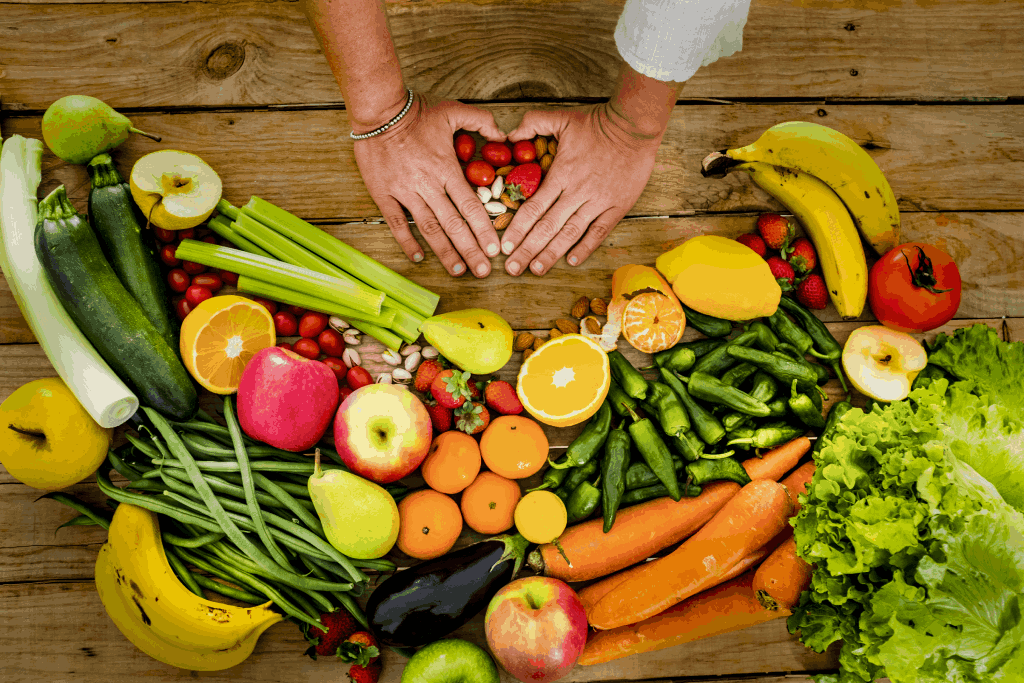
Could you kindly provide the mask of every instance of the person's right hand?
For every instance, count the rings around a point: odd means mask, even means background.
[[[450,100],[436,100],[417,94],[409,111],[398,123],[383,134],[354,142],[354,154],[367,189],[380,210],[391,231],[408,258],[417,263],[423,259],[421,247],[412,234],[402,207],[408,210],[422,235],[448,272],[459,277],[468,269],[478,277],[486,277],[491,270],[490,258],[499,254],[499,238],[478,196],[465,177],[455,153],[453,137],[457,130],[477,131],[488,141],[504,141],[506,136],[497,126],[491,113],[473,106]]]

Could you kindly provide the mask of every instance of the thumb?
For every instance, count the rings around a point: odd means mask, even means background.
[[[563,113],[551,111],[532,110],[526,112],[520,125],[508,134],[508,140],[513,143],[523,140],[528,140],[541,135],[558,137],[562,130],[565,119]]]
[[[451,113],[451,119],[456,129],[476,131],[488,141],[501,142],[507,138],[506,134],[498,128],[492,113],[488,111],[475,106],[458,103]]]

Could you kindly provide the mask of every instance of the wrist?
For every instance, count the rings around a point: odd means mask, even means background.
[[[357,135],[364,134],[382,127],[399,115],[407,105],[409,97],[409,91],[400,81],[397,88],[389,88],[385,91],[379,91],[369,98],[363,99],[346,104],[352,133]]]
[[[631,135],[644,139],[659,139],[664,135],[671,117],[682,83],[662,81],[644,75],[631,68],[628,64],[624,64],[620,72],[615,90],[608,102],[609,115],[614,119],[618,126]]]

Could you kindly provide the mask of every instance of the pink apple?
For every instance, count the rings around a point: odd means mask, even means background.
[[[407,389],[387,384],[373,384],[356,389],[339,406],[334,424],[335,447],[343,461],[353,472],[379,484],[394,482],[416,470],[427,455],[432,439],[432,425],[428,412],[417,396]]]
[[[307,359],[291,351],[276,346],[262,349],[246,364],[240,380],[237,398],[237,409],[240,426],[247,435],[281,449],[296,452],[307,450],[322,438],[330,424],[339,400],[339,387],[337,379],[328,366],[321,362]]]
[[[553,578],[537,576],[518,579],[501,588],[491,600],[485,614],[485,632],[488,645],[497,660],[512,676],[521,681],[553,681],[563,678],[573,667],[586,645],[588,624],[583,604],[572,588],[564,582]]]

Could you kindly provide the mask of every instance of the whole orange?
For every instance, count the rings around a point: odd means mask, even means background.
[[[549,443],[544,431],[538,423],[527,417],[519,415],[508,415],[495,418],[481,435],[480,448],[483,461],[491,471],[511,479],[519,479],[529,477],[539,471],[548,457]]]
[[[447,494],[455,494],[461,492],[474,481],[481,468],[481,457],[479,445],[473,437],[461,431],[450,431],[439,434],[433,441],[427,455],[421,466],[421,473],[428,486],[436,491]]]
[[[401,551],[414,558],[422,560],[432,559],[442,555],[452,548],[462,530],[462,518],[459,507],[451,497],[430,489],[422,489],[408,495],[399,502],[400,529],[396,544]]]
[[[507,530],[513,526],[515,509],[521,497],[518,483],[492,472],[482,471],[476,478],[462,493],[461,510],[466,523],[476,532],[486,534],[496,534]]]

